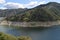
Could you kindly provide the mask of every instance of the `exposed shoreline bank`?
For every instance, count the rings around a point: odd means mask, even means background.
[[[54,21],[42,22],[16,22],[6,21],[7,20],[0,22],[0,25],[5,25],[12,26],[25,27],[48,27],[56,25],[60,25],[60,21]]]

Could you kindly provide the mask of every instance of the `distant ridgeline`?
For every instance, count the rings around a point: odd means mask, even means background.
[[[0,10],[0,14],[2,14],[0,16],[6,16],[7,17],[6,20],[13,21],[22,21],[20,22],[25,21],[29,22],[32,21],[30,22],[35,21],[53,21],[60,20],[60,3],[53,2],[49,2],[49,3],[41,5],[38,6],[31,9],[14,9],[16,10],[12,9],[2,10]]]

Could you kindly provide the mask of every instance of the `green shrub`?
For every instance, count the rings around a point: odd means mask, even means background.
[[[18,40],[32,40],[30,37],[26,36],[22,36],[18,37]]]
[[[17,37],[7,34],[3,34],[5,33],[0,32],[0,40],[31,40],[31,38],[26,36],[23,36]]]

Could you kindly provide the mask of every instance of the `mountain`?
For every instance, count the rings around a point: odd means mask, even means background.
[[[16,15],[12,16],[9,18],[7,18],[7,20],[14,21],[53,21],[60,20],[60,3],[54,2],[49,2],[49,3],[37,6],[37,7],[30,9],[26,9],[28,10],[22,13],[20,13]]]
[[[27,11],[27,8],[23,9],[19,8],[20,9],[6,9],[4,10],[0,9],[0,17],[7,17],[11,16],[24,12],[26,9]]]

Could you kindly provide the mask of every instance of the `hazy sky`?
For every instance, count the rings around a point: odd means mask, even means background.
[[[44,4],[50,2],[56,2],[60,3],[60,0],[0,0],[0,9],[5,9],[9,8],[7,9],[18,8],[32,8],[41,4]]]

